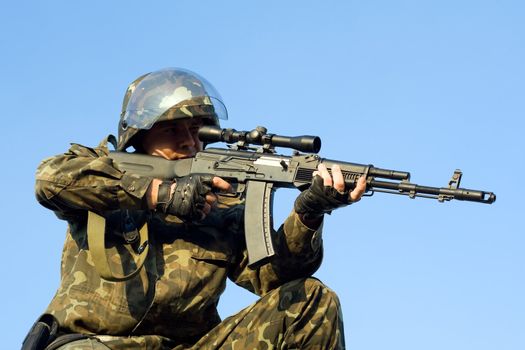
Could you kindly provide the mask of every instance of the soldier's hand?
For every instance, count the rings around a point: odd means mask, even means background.
[[[221,178],[208,175],[193,175],[184,177],[171,181],[165,181],[160,184],[158,192],[156,207],[159,211],[176,216],[185,221],[191,221],[202,220],[205,216],[209,214],[217,200],[217,196],[212,191],[213,188],[221,191],[231,191],[231,185]]]
[[[335,164],[332,169],[332,177],[323,163],[318,166],[318,171],[314,172],[314,176],[320,172],[323,179],[323,184],[326,186],[333,186],[337,191],[341,193],[345,193],[346,189],[343,175],[339,166],[340,165]],[[358,180],[356,186],[349,194],[349,203],[354,203],[359,201],[366,190],[366,178],[362,175]]]
[[[350,192],[346,188],[343,175],[339,166],[334,165],[331,176],[324,164],[320,164],[317,171],[313,173],[314,177],[311,186],[300,194],[296,200],[294,206],[295,211],[303,217],[306,221],[319,220],[325,213],[329,213],[333,210],[347,205],[360,200],[366,189],[366,181],[365,177],[361,177],[358,181],[355,188]]]

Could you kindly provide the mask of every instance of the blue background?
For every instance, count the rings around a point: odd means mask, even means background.
[[[71,141],[94,146],[108,133],[115,133],[123,95],[129,82],[146,72],[169,66],[187,67],[208,78],[221,93],[231,116],[222,126],[245,130],[264,124],[272,132],[288,135],[315,134],[323,138],[322,156],[411,172],[413,183],[444,187],[456,167],[464,171],[462,187],[495,191],[499,201],[491,205],[455,201],[443,204],[436,201],[377,194],[326,218],[324,235],[325,261],[316,275],[339,294],[344,313],[346,341],[349,349],[525,349],[524,217],[524,115],[525,49],[524,2],[508,0],[490,1],[447,0],[433,1],[148,1],[22,1],[3,3],[0,24],[0,54],[2,149],[1,273],[2,349],[17,349],[35,318],[44,310],[59,284],[60,256],[66,225],[34,201],[34,172],[41,159],[65,151]],[[219,306],[222,316],[230,315],[256,299],[247,292],[230,284]],[[285,190],[276,194],[275,223],[281,222],[291,208],[296,192]]]

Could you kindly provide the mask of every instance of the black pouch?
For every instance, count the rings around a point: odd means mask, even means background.
[[[40,350],[45,349],[45,347],[55,339],[57,335],[59,326],[58,322],[54,316],[50,314],[42,314],[33,325],[24,340],[22,346],[21,350]]]

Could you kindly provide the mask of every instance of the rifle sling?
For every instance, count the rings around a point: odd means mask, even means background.
[[[119,282],[129,280],[139,273],[143,266],[149,250],[148,237],[148,231],[147,222],[140,228],[139,233],[140,238],[138,256],[134,256],[137,268],[127,275],[117,275],[112,272],[108,262],[105,246],[105,235],[106,219],[103,217],[91,211],[88,212],[87,230],[87,234],[89,249],[91,253],[95,267],[100,277],[108,281]]]

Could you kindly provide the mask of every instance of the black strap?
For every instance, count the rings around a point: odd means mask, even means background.
[[[42,314],[33,325],[24,340],[22,346],[21,350],[42,350],[51,342],[55,339],[58,332],[58,328],[59,326],[58,322],[54,316],[50,314]]]
[[[164,181],[159,185],[158,189],[157,200],[157,208],[160,208],[161,212],[165,212],[167,207],[168,207],[170,200],[172,196],[172,187],[174,182],[172,181]]]

